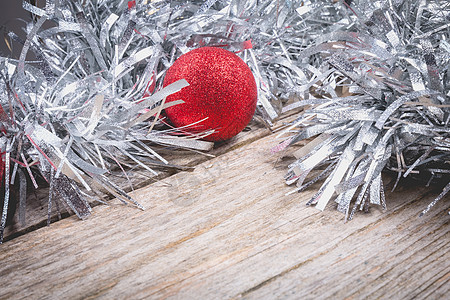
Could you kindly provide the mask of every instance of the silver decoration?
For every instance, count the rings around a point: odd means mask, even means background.
[[[422,212],[428,211],[438,200],[443,199],[450,189],[450,134],[449,130],[450,102],[449,46],[450,34],[450,6],[447,1],[360,1],[336,1],[309,1],[293,2],[302,21],[308,19],[309,24],[301,21],[283,24],[284,28],[302,23],[303,30],[297,30],[302,45],[295,45],[296,38],[286,39],[278,37],[284,45],[290,44],[280,55],[291,57],[288,64],[278,64],[283,68],[294,70],[290,75],[296,76],[296,80],[286,76],[279,79],[287,83],[296,82],[288,90],[298,94],[283,105],[282,112],[286,113],[304,107],[304,111],[277,136],[286,138],[274,151],[279,151],[299,141],[318,136],[293,154],[298,160],[290,165],[286,178],[287,185],[298,181],[300,186],[293,191],[301,191],[317,178],[309,179],[308,175],[313,169],[325,166],[332,169],[316,195],[308,202],[323,210],[333,197],[336,201],[338,210],[345,214],[345,219],[351,219],[358,210],[367,209],[369,204],[385,206],[385,196],[381,171],[386,170],[396,172],[394,187],[406,177],[414,176],[432,184],[444,184],[443,192]]]

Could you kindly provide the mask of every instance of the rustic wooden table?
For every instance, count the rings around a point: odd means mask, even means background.
[[[387,211],[373,206],[369,213],[359,213],[351,222],[343,223],[343,217],[331,204],[322,212],[305,204],[317,189],[317,185],[302,193],[284,196],[291,188],[283,184],[287,161],[269,153],[276,141],[265,129],[259,129],[254,132],[239,134],[246,139],[239,138],[216,151],[217,157],[209,160],[192,160],[193,172],[181,172],[132,192],[134,197],[147,208],[144,212],[113,200],[110,206],[96,206],[91,217],[83,222],[73,216],[11,239],[0,246],[0,299],[29,299],[134,298],[223,299],[233,298],[266,299],[280,298],[303,299],[315,298],[350,299],[377,298],[390,299],[419,298],[436,299],[448,297],[450,287],[449,222],[450,201],[443,199],[425,217],[418,218],[419,213],[440,191],[406,183],[387,195]]]

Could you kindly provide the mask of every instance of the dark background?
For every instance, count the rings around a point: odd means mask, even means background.
[[[8,36],[8,32],[12,31],[22,38],[24,39],[26,36],[23,29],[25,27],[25,23],[19,19],[30,21],[32,17],[30,13],[22,8],[23,0],[0,0],[0,29],[1,27],[0,36],[0,56],[18,58],[20,54],[22,47],[21,45],[14,42],[11,42]],[[30,0],[31,3],[40,7],[45,7],[45,0]],[[5,41],[5,37],[9,41],[12,47],[12,54]]]

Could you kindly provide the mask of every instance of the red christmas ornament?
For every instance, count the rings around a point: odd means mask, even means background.
[[[242,59],[233,53],[222,48],[208,47],[202,47],[191,51],[179,57],[167,71],[164,81],[164,87],[184,77],[190,85],[178,92],[167,97],[166,102],[182,99],[185,103],[167,108],[165,113],[175,127],[183,127],[207,118],[207,119],[192,127],[185,128],[190,132],[196,133],[214,129],[214,133],[204,138],[205,140],[214,141],[226,140],[234,136],[244,129],[251,119],[255,111],[257,99],[257,90],[255,80],[250,69]]]

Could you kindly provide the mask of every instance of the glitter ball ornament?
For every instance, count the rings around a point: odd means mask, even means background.
[[[190,132],[195,133],[215,129],[214,133],[203,139],[213,141],[227,140],[242,131],[251,119],[255,111],[257,99],[257,88],[252,72],[245,62],[235,54],[222,48],[208,47],[203,47],[191,51],[179,57],[168,70],[164,80],[164,87],[183,78],[187,80],[190,85],[178,92],[167,97],[167,102],[183,99],[184,104],[176,105],[166,109],[167,116],[176,127],[185,127]],[[197,122],[198,124],[188,126]]]

